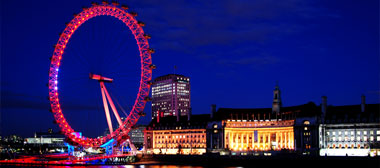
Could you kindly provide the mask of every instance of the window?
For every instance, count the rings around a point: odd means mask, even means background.
[[[336,137],[332,137],[332,141],[336,141]]]
[[[357,135],[360,135],[360,131],[357,131]]]
[[[370,141],[373,142],[374,141],[374,137],[372,136],[370,136]]]
[[[219,125],[215,124],[214,123],[213,128],[218,128],[218,126]]]
[[[335,132],[332,132],[333,135],[335,135]]]
[[[307,130],[309,129],[306,127],[304,127],[305,132]]]
[[[348,131],[345,131],[345,135],[348,135]]]
[[[380,141],[380,136],[377,136],[377,141]]]
[[[357,137],[357,141],[360,141],[360,137]]]
[[[370,131],[370,135],[373,135],[374,131]]]
[[[308,121],[304,121],[304,123],[302,124],[306,125],[310,125],[310,122]]]
[[[327,132],[327,135],[330,135],[330,132]]]
[[[354,137],[351,137],[351,141],[354,141],[355,140]]]
[[[339,130],[338,135],[341,135],[342,132],[340,131]]]
[[[377,134],[379,135],[380,134],[380,130],[377,130],[376,133]]]
[[[367,135],[367,131],[363,131],[363,135]]]
[[[341,141],[342,141],[342,137],[338,137],[338,140]]]
[[[354,131],[351,131],[351,135],[354,135]]]
[[[367,136],[364,136],[363,139],[365,141],[367,141]]]

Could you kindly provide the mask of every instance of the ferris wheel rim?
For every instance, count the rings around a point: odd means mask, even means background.
[[[51,110],[54,116],[56,122],[60,128],[62,133],[74,143],[81,146],[98,147],[112,139],[119,141],[126,137],[131,127],[135,125],[144,109],[149,93],[153,66],[151,57],[152,49],[149,48],[148,38],[144,33],[141,22],[138,22],[133,15],[127,12],[123,7],[121,8],[115,5],[103,4],[99,5],[95,4],[89,8],[85,8],[82,12],[74,16],[74,19],[71,20],[61,34],[59,39],[55,47],[51,61],[49,72],[49,81],[48,85],[49,89],[49,98],[51,106]],[[58,81],[58,74],[60,65],[64,51],[71,37],[80,26],[88,20],[98,16],[105,16],[105,15],[114,17],[125,23],[134,36],[138,46],[141,60],[141,75],[139,89],[135,102],[128,116],[123,122],[123,124],[112,133],[104,137],[93,138],[89,138],[77,134],[69,124],[64,116],[59,102]]]

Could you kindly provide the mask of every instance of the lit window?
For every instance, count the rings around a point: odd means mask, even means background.
[[[357,137],[357,141],[360,141],[360,137]]]
[[[213,128],[217,128],[218,126],[219,125],[215,124],[214,123]]]
[[[335,132],[331,132],[333,133],[334,136],[335,134]]]
[[[348,131],[345,131],[345,135],[348,135]]]
[[[360,131],[357,131],[357,135],[360,135]]]
[[[309,129],[306,127],[304,127],[305,132],[307,130]]]
[[[338,140],[341,141],[342,141],[342,137],[338,137]]]
[[[380,134],[380,130],[378,130],[377,129],[376,134]]]
[[[372,142],[374,141],[374,137],[372,135],[370,138],[371,143]]]
[[[363,134],[366,135],[367,135],[367,131],[363,131]]]
[[[351,135],[354,135],[354,131],[351,131]]]
[[[377,141],[380,141],[380,136],[377,136]]]
[[[341,131],[340,132],[339,130],[338,135],[341,135]]]
[[[367,137],[365,135],[363,138],[364,141],[367,141]]]
[[[370,131],[370,135],[373,135],[374,131]]]
[[[351,137],[351,141],[354,141],[355,140],[354,137]]]
[[[310,125],[310,122],[308,121],[304,121],[304,125]]]

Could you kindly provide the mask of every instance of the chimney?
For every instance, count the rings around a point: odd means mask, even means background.
[[[213,104],[211,106],[211,118],[214,118],[214,114],[216,113],[216,106],[217,105]]]
[[[177,117],[176,115],[177,119],[177,122],[179,122],[181,114],[180,111],[180,109],[178,109],[177,112]]]
[[[361,112],[365,112],[365,97],[363,94],[361,97]]]
[[[321,118],[322,116],[322,121],[324,121],[326,115],[327,109],[327,97],[326,96],[322,96],[321,113],[322,111]]]
[[[188,115],[187,114],[188,118],[188,120],[189,122],[192,114],[192,108],[189,108]]]
[[[157,111],[157,123],[159,123],[160,119],[160,115],[161,115],[160,111]]]

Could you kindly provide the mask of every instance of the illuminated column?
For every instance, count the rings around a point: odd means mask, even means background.
[[[258,141],[257,143],[258,149],[260,149],[261,141],[261,134],[259,131],[257,135],[258,139],[257,137]]]
[[[266,134],[265,133],[261,134],[263,135],[263,144],[262,142],[263,149],[265,149],[266,139]]]
[[[288,149],[288,143],[289,137],[288,136],[288,132],[285,132],[285,148]]]
[[[283,146],[283,134],[284,133],[280,132],[280,147],[282,150]]]
[[[276,143],[276,151],[279,145],[279,141],[278,134],[276,131],[276,141],[275,139]]]
[[[247,132],[245,132],[246,138],[246,146],[248,150],[249,147],[249,136]]]
[[[153,145],[153,150],[155,147],[155,142],[156,138],[155,133],[156,132],[152,131],[153,133],[152,137]]]
[[[234,142],[235,148],[238,148],[238,143],[239,145],[238,140],[238,133],[236,132],[234,132]]]
[[[288,138],[288,149],[290,149],[290,145],[291,143],[290,140],[291,142],[290,134],[290,130],[287,134]]]
[[[240,141],[239,145],[240,143],[240,148],[243,148],[243,135],[240,131],[239,135]]]
[[[271,134],[269,132],[268,137],[268,146],[270,150],[271,148]]]
[[[291,132],[291,148],[294,149],[294,132]]]
[[[264,151],[266,147],[268,142],[268,134],[265,132],[263,135],[263,142],[264,140],[263,145],[263,146]]]
[[[254,143],[255,137],[254,136],[254,132],[252,132],[252,149],[254,149],[254,145],[255,141]]]
[[[231,149],[233,144],[232,143],[232,138],[231,133],[229,130],[228,135],[229,141],[228,148]]]
[[[288,144],[289,142],[288,146],[289,150],[291,147],[292,140],[291,137],[291,132],[289,130],[288,135]]]

